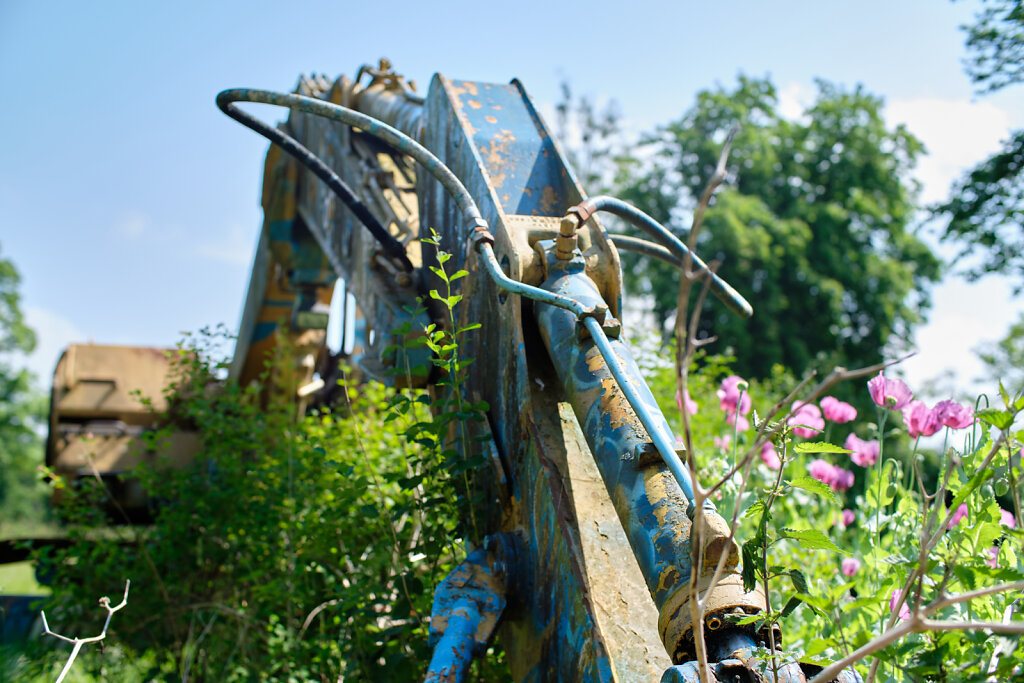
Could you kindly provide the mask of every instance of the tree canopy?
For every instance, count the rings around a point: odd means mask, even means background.
[[[35,346],[35,335],[25,322],[20,303],[20,276],[14,264],[8,259],[0,257],[0,503],[8,520],[27,516],[31,511],[38,512],[42,502],[35,476],[36,467],[42,463],[42,442],[37,430],[42,423],[45,407],[43,399],[33,386],[32,375],[28,370],[15,368],[13,362],[17,355],[31,352]]]
[[[977,165],[952,186],[949,199],[935,210],[950,219],[942,239],[959,242],[962,246],[961,256],[980,255],[981,261],[971,261],[964,271],[970,280],[992,272],[1018,277],[1017,294],[1024,286],[1024,130],[1017,130],[1004,142],[1002,150]],[[966,71],[981,93],[991,93],[1024,81],[1024,4],[1019,0],[982,0],[983,7],[972,25],[966,26],[968,58],[965,62]]]
[[[670,217],[671,227],[682,234],[688,226],[688,214],[714,170],[728,131],[739,125],[728,164],[729,181],[707,210],[697,252],[706,260],[720,262],[719,274],[752,302],[755,312],[752,321],[740,320],[715,302],[704,304],[699,333],[716,336],[737,355],[736,370],[752,377],[768,377],[774,364],[782,364],[799,372],[818,365],[858,366],[876,362],[891,338],[906,339],[928,301],[925,287],[939,276],[940,262],[912,231],[916,189],[908,175],[924,146],[901,126],[889,129],[881,116],[882,100],[858,86],[852,92],[819,80],[816,102],[796,121],[781,115],[776,90],[767,78],[740,77],[735,89],[718,88],[699,93],[693,108],[646,140],[655,153],[650,163],[635,162],[620,193],[655,217]],[[657,262],[631,275],[631,284],[652,295],[655,316],[668,321],[676,306],[678,274]]]

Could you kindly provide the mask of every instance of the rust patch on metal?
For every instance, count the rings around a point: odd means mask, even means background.
[[[540,208],[544,215],[553,215],[557,208],[558,200],[558,194],[554,188],[548,185],[543,187],[540,203]]]
[[[483,106],[482,105],[478,100],[476,100],[471,99],[467,101],[468,106],[469,106],[474,109],[479,109]]]
[[[498,120],[495,116],[491,115],[487,115],[486,117],[485,115],[485,119],[488,123],[495,124],[496,124]]]
[[[503,129],[492,138],[492,145],[480,148],[490,169],[492,185],[496,188],[501,187],[506,177],[506,173],[500,170],[507,164],[507,158],[509,154],[509,145],[516,140],[511,130]]]

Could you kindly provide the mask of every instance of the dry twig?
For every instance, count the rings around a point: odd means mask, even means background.
[[[40,612],[43,625],[43,635],[49,635],[73,644],[72,651],[59,676],[56,683],[61,683],[69,671],[84,644],[101,641],[105,638],[110,621],[113,614],[126,606],[130,584],[130,580],[126,580],[125,592],[122,600],[118,605],[111,607],[109,597],[101,597],[98,602],[107,612],[107,616],[100,634],[96,636],[87,638],[70,638],[56,633],[49,629],[44,610]]]

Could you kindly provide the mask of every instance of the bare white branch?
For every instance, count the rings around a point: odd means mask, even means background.
[[[122,601],[118,605],[111,607],[109,598],[104,596],[99,599],[99,604],[106,610],[107,614],[101,633],[96,636],[85,638],[71,638],[52,631],[49,626],[45,616],[45,612],[41,610],[41,617],[43,624],[43,636],[48,635],[73,644],[73,648],[69,657],[57,679],[56,683],[61,683],[66,676],[84,644],[98,642],[105,639],[112,615],[126,606],[130,585],[130,580],[126,580],[126,586]]]

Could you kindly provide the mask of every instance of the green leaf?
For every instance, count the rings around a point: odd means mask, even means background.
[[[743,514],[744,519],[762,513],[766,509],[766,505],[763,499],[758,499],[745,510]]]
[[[451,275],[449,278],[450,281],[453,281],[468,275],[468,270],[460,269]]]
[[[830,539],[825,534],[818,530],[808,529],[799,530],[797,529],[784,528],[780,530],[780,535],[784,538],[795,540],[803,547],[809,549],[823,549],[832,550],[838,552],[844,552]]]
[[[787,602],[782,611],[781,616],[784,618],[789,616],[803,601],[797,596],[792,596]]]
[[[986,469],[977,472],[973,475],[966,485],[957,492],[949,506],[949,509],[954,510],[958,508],[966,499],[966,498],[995,474],[992,469]]]
[[[814,453],[826,453],[847,454],[854,451],[826,442],[814,442],[812,443],[799,443],[794,446],[794,452],[807,454]]]
[[[817,639],[810,642],[805,651],[804,658],[801,658],[801,662],[805,658],[810,658],[825,651],[831,647],[833,647],[835,643],[835,639]]]
[[[1006,430],[1013,424],[1014,416],[1010,411],[991,408],[980,410],[976,413],[976,417],[980,420],[995,427],[1000,430]]]
[[[797,569],[793,569],[788,572],[793,586],[798,593],[805,594],[809,592],[806,578],[802,571]]]
[[[745,625],[753,623],[762,618],[762,614],[756,614],[754,615],[749,615],[744,617],[740,617],[733,615],[726,615],[727,620],[731,623],[737,625]]]
[[[800,476],[786,483],[790,486],[801,489],[823,497],[835,503],[837,500],[831,488],[823,482],[808,476]]]
[[[977,580],[978,572],[971,568],[959,564],[953,566],[953,572],[961,582],[965,586],[967,590],[974,590],[977,586]]]
[[[745,591],[749,592],[755,589],[757,582],[757,573],[756,571],[760,547],[754,540],[750,540],[742,545],[742,575]]]

